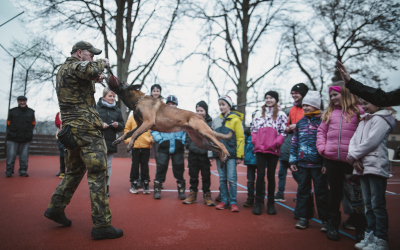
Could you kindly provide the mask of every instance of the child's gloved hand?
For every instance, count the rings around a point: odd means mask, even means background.
[[[293,172],[299,171],[298,170],[298,169],[296,165],[291,165],[290,167]]]
[[[324,165],[321,170],[322,175],[323,174],[326,174],[326,168]]]

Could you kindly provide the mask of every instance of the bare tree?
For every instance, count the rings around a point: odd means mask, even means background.
[[[187,58],[194,55],[201,55],[209,62],[209,66],[207,70],[207,77],[215,89],[218,95],[220,95],[220,86],[214,78],[213,73],[214,70],[221,72],[225,75],[229,82],[233,83],[234,89],[228,90],[237,94],[237,104],[246,104],[248,91],[256,85],[263,78],[280,64],[279,56],[275,58],[272,67],[267,68],[257,74],[249,76],[249,66],[251,55],[256,53],[260,42],[273,26],[283,8],[286,1],[246,0],[217,0],[204,3],[201,1],[192,1],[188,6],[185,13],[188,16],[205,21],[203,33],[201,33],[200,43],[194,52],[190,54]],[[245,105],[240,105],[237,109],[245,115]]]
[[[131,77],[130,84],[144,84],[146,80],[164,49],[170,33],[177,17],[176,13],[180,4],[180,0],[70,0],[31,0],[20,5],[34,12],[32,20],[39,20],[42,25],[49,30],[55,30],[60,31],[68,29],[78,30],[82,34],[87,33],[101,36],[104,46],[105,57],[110,58],[110,51],[115,53],[117,60],[116,66],[117,68],[117,77],[122,80],[126,80]],[[137,53],[136,57],[132,64],[132,57]],[[124,119],[126,120],[128,114],[124,113]],[[122,111],[124,105],[121,103]]]

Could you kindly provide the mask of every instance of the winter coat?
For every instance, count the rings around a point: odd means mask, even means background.
[[[185,142],[186,147],[190,152],[201,155],[207,155],[208,151],[205,149],[200,148],[196,146],[192,139],[187,134]],[[210,128],[211,128],[212,124],[212,119],[207,113],[205,120],[205,121]]]
[[[296,123],[296,127],[293,136],[291,146],[289,162],[292,165],[297,165],[298,167],[311,168],[321,168],[323,164],[323,158],[318,152],[316,147],[317,135],[317,130],[320,125],[321,121],[321,115],[316,115],[318,116],[308,117],[304,116],[303,118]]]
[[[229,158],[232,159],[242,159],[244,156],[244,135],[242,123],[243,118],[243,114],[237,111],[232,111],[225,117],[221,114],[217,117],[213,119],[212,124],[212,129],[220,133],[224,134],[228,134],[229,132],[233,132],[232,137],[228,140],[220,140],[220,142],[224,144],[230,155]],[[217,157],[217,155],[214,151],[212,156]]]
[[[108,128],[102,130],[105,140],[107,148],[107,152],[110,153],[116,153],[117,151],[117,145],[112,145],[112,143],[116,140],[117,136],[117,132],[120,132],[124,130],[125,123],[124,122],[121,111],[116,105],[112,107],[108,107],[104,105],[103,106],[102,99],[104,98],[99,98],[99,100],[97,104],[97,110],[103,122],[109,124]],[[118,122],[118,124],[117,128],[112,127],[110,124],[114,122]]]
[[[285,131],[287,122],[287,118],[286,114],[282,111],[278,112],[275,122],[272,117],[273,113],[273,108],[267,107],[265,113],[265,117],[262,117],[262,111],[258,111],[255,115],[252,125],[251,129],[252,133],[251,140],[254,147],[254,152],[267,153],[274,154],[280,156],[280,148],[284,141],[286,135]]]
[[[150,130],[147,130],[147,131],[140,135],[135,141],[133,147],[134,148],[138,149],[139,148],[146,148],[150,149],[151,148],[153,143],[154,143],[153,137],[151,135]],[[124,133],[128,132],[137,127],[136,120],[135,122],[134,118],[132,114],[128,119],[124,129]],[[130,137],[125,140],[124,140],[127,145],[129,144],[131,137]]]
[[[394,118],[390,112],[386,110],[381,110],[373,114],[365,114],[350,142],[349,149],[348,158],[352,160],[361,160],[364,168],[363,174],[371,174],[386,177],[384,178],[389,178],[389,165],[387,143],[390,132],[394,130],[396,124]]]
[[[330,160],[341,161],[346,162],[346,156],[347,158],[349,144],[352,137],[357,128],[359,121],[359,119],[355,113],[348,123],[347,119],[348,113],[342,115],[342,107],[336,107],[332,112],[328,125],[323,120],[318,128],[317,137],[317,142],[316,144],[318,152],[325,158]],[[365,113],[361,106],[357,106],[360,110],[360,115]]]
[[[255,165],[257,164],[256,160],[256,156],[254,152],[254,146],[251,142],[251,137],[250,128],[246,128],[245,133],[245,149],[244,164],[247,165]],[[248,134],[247,132],[248,130]]]
[[[155,142],[159,143],[158,152],[168,153],[169,154],[179,153],[183,153],[184,149],[184,145],[186,136],[186,133],[182,131],[178,132],[165,133],[156,131],[151,131],[151,134]]]
[[[278,159],[285,161],[289,161],[291,144],[293,135],[293,131],[290,131],[285,138],[285,139],[280,149],[280,158]],[[304,112],[302,108],[297,106],[293,106],[290,110],[289,112],[287,125],[295,124],[304,116]]]
[[[382,90],[363,85],[363,84],[353,79],[352,79],[345,85],[350,91],[353,94],[377,106],[382,107],[395,106],[400,105],[400,88],[390,92],[385,92]]]
[[[35,111],[27,106],[23,108],[18,106],[9,110],[9,114],[7,120],[7,140],[17,142],[28,142],[32,141],[33,137],[33,130],[36,124]]]

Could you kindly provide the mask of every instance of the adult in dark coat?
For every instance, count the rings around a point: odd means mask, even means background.
[[[7,120],[7,134],[6,171],[6,177],[11,177],[14,172],[14,166],[17,153],[19,153],[19,157],[20,167],[18,171],[19,175],[24,177],[28,177],[27,171],[28,165],[29,145],[32,140],[33,136],[33,130],[35,126],[36,122],[35,117],[35,111],[27,106],[27,98],[24,96],[20,96],[17,98],[18,102],[18,107],[10,109],[9,114]]]
[[[112,145],[113,141],[115,141],[117,136],[117,132],[123,131],[125,126],[121,111],[117,106],[115,100],[115,93],[107,87],[103,90],[103,97],[99,99],[97,105],[97,109],[101,118],[103,122],[103,131],[106,144],[107,148],[107,164],[108,170],[107,191],[107,195],[109,195],[109,191],[110,181],[112,171],[111,170],[112,160],[114,155],[117,151],[117,146]]]
[[[349,73],[343,64],[339,61],[337,61],[337,69],[340,73],[342,78],[345,83],[346,87],[348,88],[351,93],[377,106],[382,107],[395,106],[400,105],[400,88],[390,92],[386,92],[380,89],[373,88],[368,86],[366,86],[350,77]]]

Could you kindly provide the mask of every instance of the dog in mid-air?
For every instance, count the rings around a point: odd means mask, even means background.
[[[222,163],[225,163],[229,156],[227,149],[218,139],[223,140],[227,140],[232,137],[232,133],[226,134],[217,133],[210,128],[201,116],[195,113],[177,108],[168,106],[160,100],[147,95],[140,91],[141,85],[129,85],[125,82],[119,81],[112,73],[107,82],[109,87],[123,102],[129,109],[134,111],[134,118],[137,124],[136,128],[124,134],[112,143],[117,145],[127,138],[131,137],[130,141],[127,147],[130,151],[136,139],[143,133],[150,129],[155,131],[164,132],[169,132],[186,131],[196,145],[201,148],[212,151],[217,153]]]

